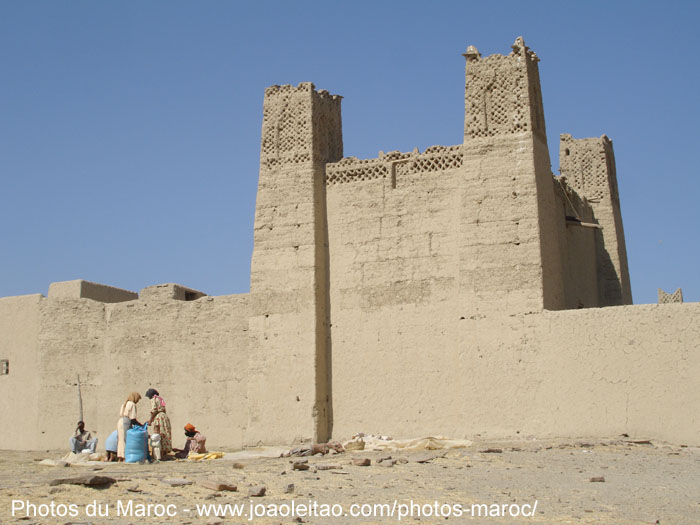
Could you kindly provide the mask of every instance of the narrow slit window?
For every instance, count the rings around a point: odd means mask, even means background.
[[[0,360],[0,375],[8,375],[9,373],[9,360]]]

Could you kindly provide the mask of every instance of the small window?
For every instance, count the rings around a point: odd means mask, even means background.
[[[9,373],[9,360],[0,360],[0,375],[8,375]]]

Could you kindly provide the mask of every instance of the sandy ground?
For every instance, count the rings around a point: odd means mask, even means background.
[[[459,504],[470,510],[473,503],[492,505],[538,503],[533,518],[472,517],[463,511],[462,517],[404,516],[400,522],[444,523],[510,523],[527,521],[541,523],[671,524],[700,523],[700,448],[670,445],[662,443],[634,444],[620,438],[607,440],[476,442],[470,448],[454,449],[424,464],[415,461],[426,458],[426,452],[388,453],[362,451],[331,456],[309,458],[309,471],[293,470],[290,458],[260,458],[241,461],[216,460],[204,462],[170,461],[144,465],[106,463],[90,466],[52,467],[38,464],[41,459],[61,457],[58,452],[0,452],[0,523],[114,523],[249,523],[247,514],[239,518],[197,515],[197,505],[243,504],[244,511],[249,514],[251,500],[259,511],[262,506],[312,504],[341,505],[345,515],[353,504],[386,504],[395,511],[393,517],[302,517],[302,523],[375,523],[398,522],[399,505],[413,504],[435,506]],[[13,499],[39,506],[53,502],[57,513],[59,504],[74,504],[78,517],[34,517],[21,510],[12,516]],[[91,473],[113,477],[118,481],[105,488],[66,485],[50,486],[51,479]],[[175,517],[138,516],[150,504],[170,505]],[[239,487],[236,492],[214,491],[199,484],[204,480],[226,481]],[[254,523],[299,523],[299,517],[254,517]],[[96,502],[109,510],[109,517],[88,517],[86,505]],[[170,486],[162,480],[181,477],[194,483],[183,486]],[[258,486],[266,487],[266,496],[251,498],[248,490]],[[376,461],[388,455],[399,462],[387,468]],[[371,458],[371,466],[353,466],[352,458]],[[119,499],[126,512],[131,501],[131,515],[117,516]],[[321,470],[321,465],[336,465],[341,469]],[[592,477],[604,477],[605,482],[590,482]],[[489,448],[499,448],[502,452],[482,452]],[[151,514],[164,510],[151,507]]]

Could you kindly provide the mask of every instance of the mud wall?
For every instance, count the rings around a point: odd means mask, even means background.
[[[345,330],[345,352],[334,353],[334,398],[343,402],[335,408],[337,436],[347,436],[362,431],[405,437],[428,434],[468,437],[478,434],[496,438],[567,436],[614,436],[622,433],[696,445],[700,443],[700,418],[696,409],[700,400],[697,378],[700,372],[700,304],[625,306],[498,316],[487,318],[460,316],[458,311],[440,321],[436,311],[425,305],[409,304],[375,311],[355,320],[354,331]]]

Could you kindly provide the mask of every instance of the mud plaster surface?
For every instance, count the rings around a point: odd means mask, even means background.
[[[523,521],[538,523],[605,523],[624,524],[651,523],[672,524],[697,523],[700,510],[700,448],[654,443],[650,445],[630,444],[619,438],[610,440],[479,442],[468,448],[451,450],[443,457],[422,464],[414,461],[420,453],[355,452],[332,456],[309,458],[310,470],[294,472],[289,458],[265,458],[242,461],[243,468],[234,468],[232,461],[218,460],[200,463],[170,461],[147,465],[131,465],[108,463],[98,466],[51,467],[37,464],[40,459],[60,457],[58,452],[1,452],[0,457],[0,523],[201,523],[217,521],[184,513],[182,509],[205,503],[249,503],[248,490],[251,486],[265,485],[267,496],[254,499],[255,503],[306,503],[310,500],[331,504],[340,503],[347,510],[352,503],[382,503],[405,502],[434,503],[531,503],[538,499],[537,515],[532,519],[488,519],[487,523],[509,523]],[[24,499],[34,503],[77,503],[82,514],[76,518],[39,519],[10,517],[12,499]],[[174,503],[181,513],[175,518],[116,518],[116,503],[119,499],[142,503]],[[88,472],[113,477],[119,480],[109,488],[99,489],[67,485],[49,487],[49,480]],[[83,508],[94,500],[111,505],[111,518],[85,518]],[[396,521],[395,519],[341,518],[332,520],[306,517],[305,523],[375,523]],[[213,492],[197,483],[206,479],[228,481],[238,486],[238,492]],[[485,520],[464,518],[457,519],[403,518],[408,523],[466,522],[479,523]],[[389,454],[395,458],[407,458],[409,463],[386,467],[376,464],[376,460]],[[185,477],[195,483],[182,487],[172,487],[163,483],[161,478]],[[293,518],[255,518],[254,523],[293,523]],[[360,467],[349,464],[353,457],[372,458],[372,466]],[[342,465],[342,470],[315,470],[321,464]],[[501,448],[503,453],[482,453],[488,447]],[[223,523],[250,523],[246,520],[226,518]],[[590,477],[605,476],[605,483],[589,482]],[[292,482],[296,488],[292,494],[286,494],[285,489]]]

